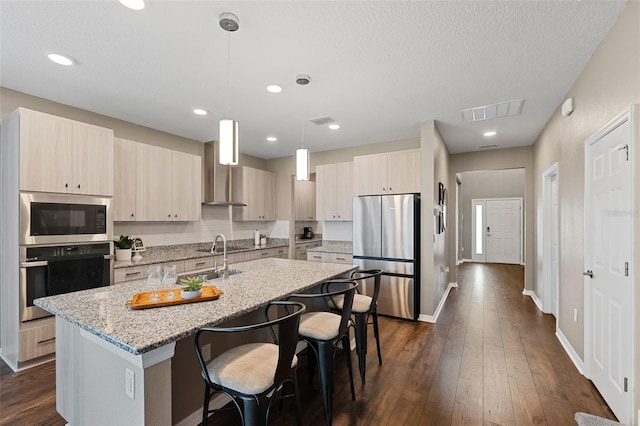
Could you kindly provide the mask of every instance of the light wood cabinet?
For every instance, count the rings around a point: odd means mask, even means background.
[[[233,201],[244,203],[246,207],[235,209],[234,219],[244,221],[271,221],[275,220],[275,194],[276,174],[272,172],[267,171],[244,166],[240,166],[233,169]]]
[[[55,318],[45,318],[45,319],[24,323],[20,328],[20,352],[18,361],[22,362],[37,358],[46,355],[51,354],[55,352]]]
[[[354,167],[355,195],[377,195],[411,193],[420,193],[421,162],[419,150],[410,150],[387,153],[354,157]]]
[[[352,255],[348,254],[339,253],[321,252],[307,252],[307,260],[311,261],[322,262],[334,263],[347,264],[352,264],[353,260]]]
[[[114,156],[113,130],[21,108],[19,112],[20,126],[20,190],[25,191],[34,191],[109,196],[113,196]]]
[[[340,163],[323,165],[316,166],[316,219],[327,221],[352,221],[353,174],[353,162]]]
[[[298,260],[307,260],[307,250],[310,248],[318,247],[322,245],[322,241],[315,241],[317,242],[303,243],[297,243],[295,246],[295,259]]]
[[[200,219],[201,205],[201,157],[137,142],[116,138],[115,148],[116,168],[114,198],[114,221],[196,221]]]
[[[313,181],[299,181],[295,180],[294,188],[296,211],[295,219],[303,221],[316,219],[316,183]]]

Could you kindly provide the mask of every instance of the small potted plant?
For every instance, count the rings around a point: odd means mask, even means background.
[[[126,235],[121,235],[118,240],[114,240],[116,260],[121,261],[131,260],[132,252],[132,247],[134,240],[130,238]]]
[[[260,244],[262,245],[266,245],[267,243],[267,239],[265,234],[260,234]]]
[[[180,279],[179,283],[182,287],[181,294],[182,299],[190,299],[200,297],[202,294],[202,287],[203,279],[198,277],[194,276]]]

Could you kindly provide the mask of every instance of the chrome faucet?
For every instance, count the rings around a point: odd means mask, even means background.
[[[222,234],[218,234],[215,238],[212,246],[211,253],[214,254],[216,245],[219,239],[222,239],[223,245],[223,265],[221,270],[223,273],[223,279],[229,278],[229,272],[227,254],[227,242],[225,236]],[[216,272],[221,272],[217,268],[217,262],[216,265]]]

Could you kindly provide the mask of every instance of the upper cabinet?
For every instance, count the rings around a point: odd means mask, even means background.
[[[114,221],[196,221],[200,219],[201,199],[201,157],[154,146],[116,138],[115,143],[116,173],[113,205]]]
[[[348,221],[352,220],[353,177],[353,162],[340,163],[323,165],[316,166],[316,219],[327,221]]]
[[[354,157],[354,167],[355,195],[377,195],[411,193],[420,193],[421,162],[419,150],[410,150]]]
[[[299,181],[295,180],[294,184],[295,196],[295,220],[305,221],[314,220],[316,219],[316,183],[313,181]]]
[[[114,139],[112,130],[35,111],[19,108],[20,128],[20,190],[107,196],[113,196],[114,156]]]
[[[233,177],[232,201],[246,204],[246,206],[235,210],[234,218],[237,220],[250,221],[274,221],[276,216],[275,210],[275,200],[276,174],[272,172],[267,171],[244,166],[233,167],[232,175]]]

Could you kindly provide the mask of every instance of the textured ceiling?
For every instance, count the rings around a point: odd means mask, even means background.
[[[239,122],[241,151],[267,159],[291,155],[300,144],[304,126],[304,144],[311,152],[418,137],[421,121],[434,118],[451,153],[477,150],[482,145],[497,143],[500,148],[532,144],[626,4],[620,1],[503,1],[499,2],[337,1],[149,1],[142,11],[129,10],[116,1],[0,1],[0,85],[8,88],[204,142],[217,138],[218,119],[226,117],[228,99],[232,118]],[[522,115],[475,123],[462,123],[460,109],[525,98]],[[240,30],[231,34],[231,79],[227,84],[227,34],[217,25],[220,12],[231,11],[240,18]],[[328,114],[343,126],[335,132],[306,121]],[[69,68],[53,64],[45,56],[52,51],[72,57],[78,64]],[[294,84],[298,73],[310,74],[312,82],[304,87]],[[283,85],[283,92],[276,95],[264,90],[271,82]],[[207,117],[195,116],[190,110],[197,107],[210,111]],[[481,136],[485,130],[496,130],[499,134],[489,140]],[[278,143],[265,142],[269,135],[278,136]]]

